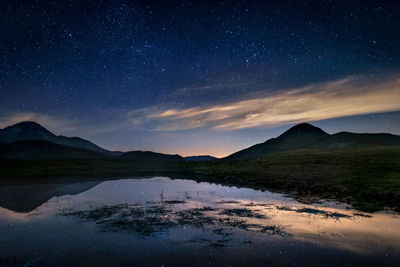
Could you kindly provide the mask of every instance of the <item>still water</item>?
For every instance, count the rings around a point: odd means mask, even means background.
[[[172,180],[163,176],[149,179],[125,179],[105,181],[7,186],[0,187],[0,266],[108,266],[125,265],[148,266],[332,266],[398,266],[400,259],[400,215],[388,212],[370,214],[357,212],[339,203],[326,202],[310,205],[303,204],[281,194],[184,180]]]

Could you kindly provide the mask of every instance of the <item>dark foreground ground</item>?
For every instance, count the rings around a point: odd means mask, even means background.
[[[235,186],[269,190],[286,193],[303,202],[309,202],[316,201],[320,198],[337,200],[342,202],[351,203],[355,208],[366,211],[375,211],[388,207],[400,211],[400,147],[373,147],[331,151],[309,150],[300,150],[284,153],[278,153],[265,158],[241,161],[183,162],[146,162],[127,160],[99,159],[87,160],[0,160],[0,184],[41,182],[55,179],[60,180],[103,178],[130,176],[145,176],[164,175],[173,178],[181,178],[212,182]]]

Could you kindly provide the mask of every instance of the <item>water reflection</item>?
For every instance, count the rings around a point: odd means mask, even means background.
[[[53,197],[67,195],[72,195],[84,192],[100,183],[100,181],[90,182],[68,183],[47,183],[23,185],[4,186],[0,188],[0,206],[9,210],[17,212],[28,212],[32,211]]]
[[[0,245],[8,244],[0,252],[0,264],[7,265],[24,264],[36,260],[41,264],[71,265],[116,264],[128,263],[143,265],[193,265],[193,259],[200,265],[242,265],[246,264],[265,265],[365,265],[396,265],[400,257],[400,219],[398,215],[389,213],[366,214],[347,209],[344,205],[327,202],[315,205],[305,205],[279,194],[184,180],[173,180],[158,177],[151,179],[131,179],[63,185],[44,190],[44,198],[38,192],[29,196],[42,200],[57,192],[58,197],[54,197],[35,209],[27,212],[20,208],[11,210],[6,207],[0,208]],[[18,188],[15,192],[28,192],[31,186],[24,189]],[[86,187],[90,190],[78,194]],[[9,192],[8,199],[14,195]],[[32,200],[35,204],[41,201]],[[79,258],[80,253],[85,259]]]

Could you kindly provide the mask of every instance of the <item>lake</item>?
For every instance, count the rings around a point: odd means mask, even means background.
[[[374,266],[398,266],[400,259],[400,215],[389,211],[370,214],[353,210],[344,204],[325,201],[315,204],[303,204],[281,194],[244,188],[231,187],[189,180],[174,180],[163,177],[93,181],[0,186],[0,266],[79,266],[98,265],[107,266],[126,265],[151,266],[309,266],[367,265]]]

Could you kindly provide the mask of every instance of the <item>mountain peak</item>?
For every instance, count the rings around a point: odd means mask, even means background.
[[[35,122],[31,121],[24,121],[7,127],[1,130],[0,135],[0,143],[9,143],[28,140],[37,140],[50,141],[51,138],[55,137],[55,135],[39,124]]]
[[[330,136],[330,135],[319,128],[307,123],[302,123],[292,127],[282,134],[276,138],[269,139],[263,143],[257,144],[253,146],[243,150],[237,152],[227,157],[229,159],[233,159],[237,160],[248,159],[262,157],[266,156],[273,153],[281,152],[294,149],[304,148],[317,143],[326,138]]]
[[[24,132],[31,132],[29,133],[36,132],[40,132],[53,135],[51,132],[44,127],[37,123],[33,121],[23,121],[7,127],[2,130],[5,134],[7,132],[15,134],[17,133]]]
[[[6,128],[10,128],[12,127],[25,129],[40,130],[45,130],[47,131],[44,127],[37,123],[33,121],[24,121],[20,122]]]
[[[24,121],[5,128],[0,131],[0,144],[6,144],[24,141],[45,141],[65,146],[81,149],[109,154],[110,155],[115,153],[104,149],[84,139],[80,138],[72,137],[58,136],[54,134],[39,124],[33,121]]]
[[[326,136],[328,135],[325,131],[308,123],[300,123],[302,124],[298,124],[292,127],[277,138],[282,138],[292,136],[307,135]]]

